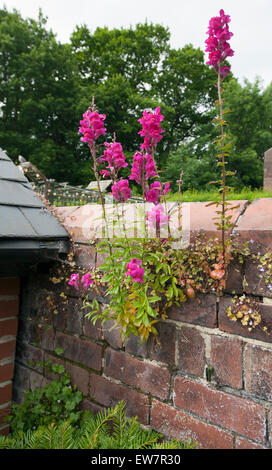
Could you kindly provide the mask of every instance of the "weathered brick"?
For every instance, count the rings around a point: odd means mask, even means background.
[[[266,423],[265,410],[261,405],[243,398],[219,390],[213,389],[200,383],[181,377],[176,377],[174,385],[174,403],[177,407],[195,414],[209,421],[214,424],[216,424],[254,440],[265,443]]]
[[[128,416],[137,416],[139,420],[142,424],[148,424],[149,414],[149,400],[147,396],[141,393],[139,393],[124,385],[115,383],[104,377],[93,374],[90,375],[90,398],[93,399],[100,404],[107,407],[113,407],[121,400],[125,401]]]
[[[205,355],[205,343],[204,339],[201,334],[196,328],[190,327],[182,327],[178,332],[178,366],[179,370],[195,375],[203,376],[206,362]]]
[[[77,265],[83,268],[90,269],[90,267],[95,266],[96,259],[95,246],[93,245],[78,245],[75,250],[75,254],[74,259]]]
[[[161,322],[155,325],[159,335],[152,335],[150,342],[150,359],[170,364],[174,364],[175,362],[176,326],[170,323],[165,322]]]
[[[90,338],[98,340],[102,338],[102,330],[101,321],[98,319],[94,325],[92,321],[93,320],[86,318],[84,315],[83,320],[83,335]]]
[[[5,418],[10,415],[11,411],[11,407],[10,404],[6,404],[8,405],[0,406],[0,427],[8,423],[5,422]]]
[[[248,338],[251,338],[271,343],[272,341],[272,306],[259,303],[262,322],[250,331],[248,330],[247,326],[243,326],[240,321],[232,321],[228,316],[226,312],[226,308],[230,305],[232,305],[232,297],[223,297],[219,303],[219,329],[223,331]],[[268,331],[264,331],[263,327],[266,327]]]
[[[12,395],[12,383],[11,381],[7,381],[9,382],[0,383],[0,406],[6,403],[11,401]]]
[[[108,376],[115,378],[127,384],[144,392],[149,393],[162,399],[167,399],[169,395],[170,379],[170,372],[165,368],[148,362],[144,362],[138,359],[129,356],[124,353],[117,352],[111,349],[107,349],[106,353],[104,374]]]
[[[127,353],[130,354],[144,358],[146,358],[148,354],[148,342],[145,341],[141,342],[140,337],[139,337],[132,334],[127,338],[126,338],[124,346]]]
[[[17,318],[9,318],[5,319],[0,319],[0,337],[11,336],[16,336],[17,332],[18,322]]]
[[[96,370],[101,370],[102,364],[102,346],[95,343],[91,341],[89,341],[69,335],[57,331],[55,346],[62,348],[64,352],[63,357]]]
[[[2,364],[0,364],[0,381],[3,382],[13,379],[14,369],[14,362],[12,361],[13,362],[9,362]]]
[[[259,444],[253,442],[241,437],[237,437],[236,439],[236,443],[235,448],[238,449],[265,449],[267,448]]]
[[[82,306],[82,302],[80,299],[72,298],[68,298],[68,302],[66,306],[65,305],[65,310],[64,314],[66,318],[66,329],[67,331],[72,333],[73,334],[81,335],[82,333],[82,328],[83,312],[81,308]]]
[[[17,342],[17,349],[16,356],[18,361],[26,366],[30,367],[36,370],[41,372],[42,370],[43,356],[43,351],[40,349],[31,345],[25,343]]]
[[[95,415],[99,412],[103,410],[103,406],[101,406],[85,398],[84,398],[81,403],[80,405],[80,409],[84,411],[89,411]]]
[[[225,292],[229,293],[242,294],[243,292],[243,269],[241,263],[237,262],[231,262],[228,267],[227,270],[227,277],[226,281]]]
[[[4,425],[4,426],[0,428],[0,434],[4,436],[8,436],[9,432],[9,425]]]
[[[245,358],[244,362],[245,374],[245,389],[250,393],[258,397],[263,399],[272,401],[272,350],[266,350],[260,347],[254,345],[248,344],[245,349]]]
[[[33,370],[30,371],[29,382],[29,388],[33,391],[37,388],[42,388],[49,384],[50,382],[50,380],[49,380],[41,374]]]
[[[234,388],[241,389],[243,385],[242,380],[242,341],[235,339],[212,335],[211,338],[211,342],[210,363],[214,370],[214,375],[221,385],[227,385]]]
[[[121,328],[119,327],[115,327],[114,321],[110,320],[109,320],[104,323],[102,327],[103,335],[104,339],[107,341],[110,346],[117,349],[121,349],[122,347]]]
[[[2,299],[0,296],[0,318],[6,318],[4,317],[14,316],[18,315],[19,309],[19,300],[18,296],[12,296],[6,297],[2,296]]]
[[[229,433],[216,426],[205,423],[195,418],[164,403],[154,400],[152,401],[151,416],[151,420],[150,424],[154,429],[168,437],[184,441],[190,439],[198,444],[198,448],[203,449],[233,449],[233,436]]]
[[[18,277],[11,277],[9,278],[0,278],[0,295],[18,295],[20,291],[20,278]]]
[[[30,379],[31,369],[22,365],[17,362],[15,363],[14,378],[14,386],[18,388],[18,389],[22,389],[26,390],[29,389],[30,385]]]
[[[216,328],[217,326],[216,298],[216,296],[212,294],[198,294],[194,299],[190,299],[182,303],[178,306],[173,304],[167,311],[168,318],[179,321],[183,322],[196,324],[212,328]]]
[[[15,353],[16,344],[16,340],[15,339],[11,339],[7,341],[0,342],[0,360],[9,358],[14,357]]]
[[[272,291],[268,288],[268,284],[265,283],[265,276],[262,275],[262,273],[258,267],[259,263],[255,261],[246,261],[245,270],[245,281],[246,279],[245,292],[251,294],[268,297],[272,297]]]

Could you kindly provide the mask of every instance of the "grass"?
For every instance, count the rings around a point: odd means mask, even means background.
[[[252,190],[249,188],[244,188],[239,191],[234,191],[229,194],[227,198],[229,200],[247,200],[251,201],[255,199],[262,198],[272,198],[272,191],[265,191],[261,189],[256,189]],[[218,195],[218,191],[207,190],[199,191],[192,189],[194,190],[187,190],[181,193],[181,202],[204,202],[211,201],[216,199]],[[179,196],[177,192],[168,195],[167,200],[173,202],[179,200]]]

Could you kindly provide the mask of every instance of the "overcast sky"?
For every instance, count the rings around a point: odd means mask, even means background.
[[[181,48],[186,44],[190,43],[205,50],[204,42],[207,37],[206,33],[209,21],[212,16],[218,16],[219,11],[222,7],[231,17],[230,29],[234,35],[231,40],[231,46],[235,52],[234,57],[230,58],[233,73],[242,82],[245,77],[252,83],[257,76],[261,78],[265,87],[272,82],[272,0],[130,0],[0,0],[1,9],[5,4],[8,10],[17,9],[25,17],[38,18],[38,11],[40,7],[44,15],[48,17],[48,29],[52,29],[60,42],[68,42],[71,33],[77,25],[86,24],[92,32],[98,27],[108,26],[110,28],[128,27],[145,21],[157,23],[169,28],[171,35],[171,46],[177,48]]]

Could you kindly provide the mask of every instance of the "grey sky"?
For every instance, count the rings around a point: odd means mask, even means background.
[[[48,28],[51,28],[60,42],[68,42],[71,33],[77,25],[86,24],[92,32],[98,27],[108,26],[110,28],[128,27],[144,21],[158,23],[169,28],[171,35],[171,45],[176,48],[181,48],[186,44],[191,43],[195,46],[205,50],[204,42],[207,37],[206,33],[210,17],[218,15],[222,7],[231,17],[230,29],[234,35],[231,41],[231,46],[235,52],[235,56],[229,59],[234,73],[242,83],[244,77],[253,82],[258,75],[263,81],[264,87],[272,82],[272,39],[271,35],[272,27],[272,0],[154,0],[30,0],[0,0],[1,9],[5,4],[9,11],[15,8],[20,11],[23,17],[37,18],[39,7],[48,18]]]

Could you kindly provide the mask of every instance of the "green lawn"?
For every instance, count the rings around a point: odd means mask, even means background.
[[[272,191],[264,191],[261,189],[252,190],[247,188],[242,189],[244,190],[234,192],[234,191],[229,194],[227,198],[229,200],[247,200],[251,201],[258,198],[272,198]],[[193,190],[187,190],[181,193],[181,198],[182,202],[196,202],[198,201],[203,202],[215,200],[218,194],[216,191],[209,191],[205,190],[201,191]],[[167,199],[169,201],[179,201],[179,196],[177,192],[173,194],[168,194]]]

